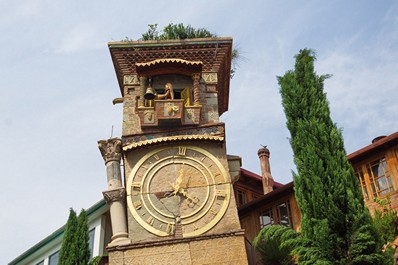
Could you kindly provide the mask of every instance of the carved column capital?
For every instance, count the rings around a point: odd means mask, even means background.
[[[195,81],[199,81],[200,77],[201,79],[201,74],[199,73],[195,73],[193,74],[192,75],[192,79]]]
[[[143,75],[141,74],[139,75],[138,76],[138,77],[140,81],[141,82],[145,82],[147,79],[147,75]]]
[[[103,194],[105,201],[109,204],[116,201],[123,201],[125,197],[125,189],[123,188],[117,188],[119,189],[107,190],[109,191],[104,191]]]
[[[100,150],[102,156],[105,162],[106,163],[110,161],[119,161],[120,163],[122,151],[122,144],[121,139],[117,138],[110,138],[112,139],[98,141],[98,146]]]

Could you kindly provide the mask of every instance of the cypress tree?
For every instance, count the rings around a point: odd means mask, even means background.
[[[324,82],[328,75],[317,75],[314,69],[315,53],[309,49],[303,49],[296,55],[295,69],[287,72],[284,76],[278,77],[284,110],[287,118],[287,126],[291,135],[290,141],[293,151],[298,173],[293,173],[296,199],[302,215],[301,228],[301,236],[295,251],[299,259],[299,264],[339,264],[343,265],[360,264],[387,264],[385,258],[382,254],[382,241],[374,226],[370,215],[364,204],[362,195],[358,181],[350,164],[347,159],[341,132],[332,121],[326,95],[323,90]]]
[[[75,241],[75,236],[77,228],[77,218],[76,213],[71,207],[67,223],[66,224],[65,232],[63,237],[62,244],[59,256],[59,260],[58,264],[61,265],[72,265],[77,264],[76,253],[77,248]]]
[[[77,227],[74,240],[77,248],[77,254],[76,252],[77,260],[78,262],[75,264],[82,265],[87,265],[90,259],[89,240],[88,221],[86,212],[83,208],[78,216],[77,223]]]

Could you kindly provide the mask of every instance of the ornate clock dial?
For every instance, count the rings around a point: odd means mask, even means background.
[[[227,172],[218,159],[204,149],[191,146],[175,146],[162,148],[151,151],[137,162],[128,179],[127,189],[129,210],[140,225],[150,232],[159,236],[175,236],[176,230],[181,231],[183,237],[193,236],[203,234],[214,226],[226,212],[229,203],[231,186]]]

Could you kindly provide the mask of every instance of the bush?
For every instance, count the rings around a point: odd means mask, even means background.
[[[297,233],[290,228],[284,226],[276,225],[263,228],[256,237],[253,242],[253,246],[260,253],[261,260],[264,265],[289,265],[294,264],[294,258],[291,254],[292,250],[294,247],[294,239],[297,238]]]

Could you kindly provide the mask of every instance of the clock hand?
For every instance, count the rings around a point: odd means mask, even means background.
[[[173,195],[177,195],[176,194],[180,192],[178,191],[182,188],[180,186],[182,182],[182,178],[184,173],[183,169],[181,167],[178,177],[176,179],[175,183],[170,183],[173,189]]]
[[[162,192],[157,192],[153,193],[158,199],[162,199],[167,197],[171,197],[173,195],[173,191],[160,191]]]
[[[179,193],[187,199],[188,205],[191,208],[195,206],[199,201],[199,199],[195,196],[190,194],[186,191],[184,189],[180,189]]]

